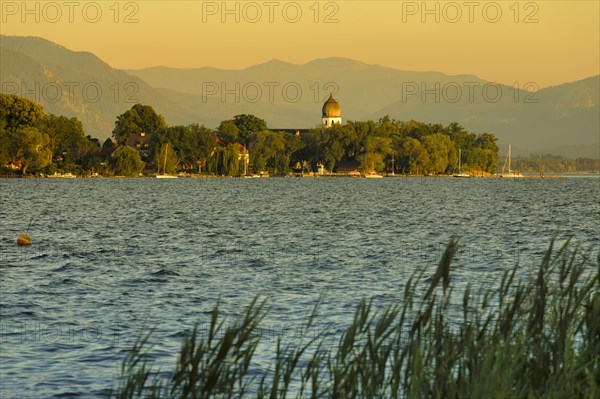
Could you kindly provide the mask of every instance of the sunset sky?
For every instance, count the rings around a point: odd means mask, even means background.
[[[91,51],[115,68],[140,68],[159,65],[183,68],[210,66],[232,69],[240,69],[276,58],[299,64],[318,58],[340,56],[404,70],[439,71],[450,74],[473,74],[491,81],[508,84],[534,82],[543,87],[581,79],[600,73],[600,10],[598,1],[568,1],[426,2],[396,1],[348,1],[326,2],[303,1],[227,2],[204,2],[200,1],[74,2],[72,6],[62,2],[28,2],[25,10],[21,1],[2,1],[2,34],[43,37],[73,50]]]

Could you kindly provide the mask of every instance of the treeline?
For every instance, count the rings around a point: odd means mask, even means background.
[[[44,113],[41,105],[20,97],[1,94],[0,99],[0,165],[5,168],[17,169],[24,175],[30,170],[54,173],[58,168],[78,173],[100,167],[98,155],[100,151],[100,144],[97,139],[85,135],[82,124],[77,118],[70,118]]]
[[[456,122],[446,126],[439,124],[429,124],[411,120],[407,122],[395,120],[385,116],[378,121],[356,122],[350,121],[344,125],[335,125],[330,128],[319,128],[310,130],[303,138],[303,147],[299,152],[298,160],[307,160],[311,165],[322,161],[327,169],[334,170],[337,163],[346,160],[357,160],[363,172],[392,172],[410,174],[439,174],[456,172],[458,168],[458,154],[461,149],[461,169],[476,172],[494,173],[498,156],[497,138],[491,133],[476,134],[468,132]]]
[[[458,149],[461,148],[461,169],[475,172],[494,173],[498,157],[498,149],[495,136],[489,133],[477,134],[468,132],[456,123],[446,126],[413,121],[405,122],[383,117],[379,121],[353,122],[328,128],[318,127],[301,134],[285,131],[271,131],[264,120],[252,115],[237,115],[233,119],[222,121],[214,133],[202,125],[178,126],[167,126],[162,117],[154,112],[151,107],[138,104],[118,117],[113,136],[118,145],[126,145],[131,134],[149,133],[150,138],[147,150],[141,151],[142,160],[167,173],[183,170],[213,174],[235,176],[244,173],[268,173],[272,175],[283,175],[293,172],[313,172],[318,164],[322,164],[330,171],[336,171],[336,165],[344,161],[353,161],[358,164],[362,172],[390,172],[412,174],[429,174],[452,173],[458,169]]]
[[[519,157],[514,160],[523,173],[541,174],[548,173],[570,173],[593,172],[600,172],[600,159],[584,158],[568,159],[559,155],[551,154],[532,154],[528,157]]]
[[[491,133],[475,134],[467,131],[456,122],[447,126],[411,121],[397,121],[386,116],[376,121],[352,121],[329,128],[317,127],[300,134],[288,131],[271,131],[264,120],[252,115],[237,115],[233,119],[223,121],[215,131],[197,123],[187,126],[168,126],[163,117],[155,112],[151,106],[137,104],[117,117],[111,139],[107,139],[101,146],[97,139],[86,136],[78,119],[44,114],[40,105],[13,95],[0,95],[0,140],[1,144],[0,165],[17,165],[22,173],[32,172],[51,173],[61,171],[83,174],[93,171],[133,176],[143,173],[172,173],[183,171],[207,174],[235,176],[246,173],[268,173],[272,175],[314,171],[320,163],[328,170],[335,172],[340,164],[355,165],[362,173],[377,172],[391,172],[409,174],[441,174],[457,172],[459,148],[461,154],[460,169],[474,173],[494,173],[498,162],[497,138]]]

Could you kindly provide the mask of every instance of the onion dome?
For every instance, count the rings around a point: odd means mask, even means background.
[[[322,115],[324,118],[337,117],[341,117],[341,109],[339,104],[333,97],[331,93],[328,99],[324,104],[322,110]]]

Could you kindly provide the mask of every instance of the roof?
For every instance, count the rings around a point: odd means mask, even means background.
[[[281,129],[277,128],[271,128],[273,129],[269,129],[269,131],[274,132],[282,132],[294,134],[300,134],[300,135],[308,133],[311,129],[303,128],[285,128]]]
[[[357,172],[360,168],[360,162],[356,160],[352,159],[348,159],[350,160],[344,160],[340,161],[335,165],[334,170],[337,173],[346,173]]]
[[[325,117],[341,117],[341,108],[338,102],[334,99],[332,94],[331,93],[328,99],[324,104],[322,110],[322,116]]]
[[[127,140],[126,144],[132,147],[137,148],[146,148],[149,146],[150,142],[150,135],[147,134],[143,132],[139,133],[134,133],[130,134]]]

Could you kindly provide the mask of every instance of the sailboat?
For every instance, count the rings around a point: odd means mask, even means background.
[[[164,178],[162,179],[169,178],[177,178],[177,176],[169,175],[165,173],[166,171],[166,167],[168,148],[168,143],[166,143],[165,148],[165,152],[163,170],[163,174],[158,174],[157,173],[156,178]]]
[[[458,172],[453,174],[452,176],[454,177],[465,178],[470,178],[470,175],[461,171],[461,149],[459,149],[458,158]]]
[[[507,157],[504,164],[502,168],[502,170],[499,176],[505,178],[521,178],[525,177],[518,171],[515,171],[511,170],[511,145],[509,144]]]

